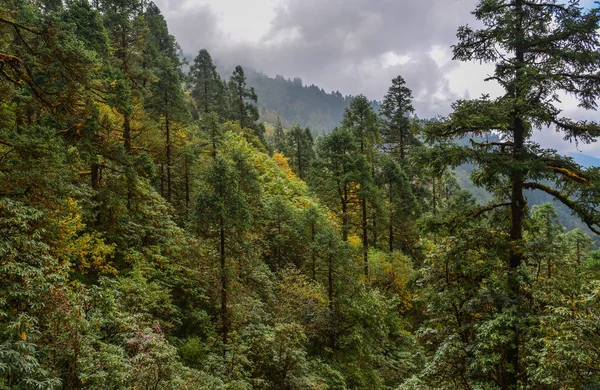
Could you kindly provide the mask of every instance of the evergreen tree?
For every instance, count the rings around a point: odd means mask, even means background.
[[[402,247],[409,252],[412,245],[408,234],[410,229],[409,225],[416,206],[414,197],[406,175],[398,163],[397,163],[389,156],[383,158],[379,180],[379,182],[385,189],[388,202],[387,205],[389,211],[388,222],[388,248],[390,253],[395,250],[395,238],[399,231],[403,232],[403,243]]]
[[[546,192],[572,208],[593,230],[598,231],[599,215],[594,210],[597,200],[595,187],[591,185],[592,176],[588,175],[570,160],[540,147],[531,140],[533,130],[552,125],[564,133],[566,139],[591,142],[600,134],[600,126],[596,123],[563,118],[556,104],[560,92],[572,94],[584,109],[594,109],[600,86],[596,66],[600,57],[597,27],[600,16],[598,8],[584,9],[575,1],[562,5],[553,1],[496,0],[479,2],[474,14],[485,25],[479,31],[463,26],[458,33],[459,43],[454,46],[454,58],[460,60],[476,60],[496,63],[493,77],[504,89],[506,93],[495,101],[486,97],[471,101],[460,101],[454,105],[454,112],[445,126],[434,126],[437,134],[452,137],[464,137],[474,133],[497,131],[502,138],[501,142],[471,142],[471,147],[450,147],[443,153],[452,157],[453,163],[472,162],[480,166],[474,177],[476,183],[494,191],[506,201],[491,207],[508,207],[511,212],[507,228],[509,253],[506,259],[509,299],[506,310],[513,313],[510,341],[505,348],[506,363],[497,385],[509,390],[528,383],[519,346],[525,341],[521,335],[529,305],[522,287],[519,271],[526,257],[522,248],[527,205],[525,190],[534,189]],[[558,185],[557,189],[548,186],[542,180],[555,180]]]
[[[329,136],[319,139],[317,146],[317,158],[313,169],[321,173],[314,176],[316,181],[314,185],[321,197],[330,205],[340,218],[343,241],[347,241],[351,228],[351,216],[356,205],[358,174],[365,161],[361,161],[357,152],[357,143],[351,132],[345,129],[337,128]]]
[[[108,77],[115,78],[109,81],[112,93],[111,103],[123,117],[123,141],[126,152],[131,153],[133,147],[132,142],[133,137],[131,123],[135,108],[136,100],[143,97],[143,86],[150,78],[149,72],[143,68],[143,54],[146,42],[143,38],[147,32],[147,27],[144,21],[143,6],[141,0],[101,0],[99,5],[114,53],[111,58],[112,74]]]
[[[202,49],[195,58],[194,62],[190,68],[190,72],[191,94],[195,101],[195,105],[200,112],[204,114],[215,112],[222,116],[224,108],[224,92],[222,86],[222,81],[218,73],[210,55],[206,49]]]
[[[238,237],[248,229],[251,216],[245,194],[240,187],[239,174],[234,165],[221,156],[217,156],[205,173],[205,181],[207,186],[199,195],[196,205],[193,222],[201,234],[216,242],[217,249],[220,266],[220,292],[221,304],[220,308],[221,326],[221,334],[224,344],[228,344],[228,336],[230,329],[229,287],[233,276],[233,266],[232,262],[239,250],[236,244]]]
[[[274,145],[274,149],[280,152],[285,154],[289,154],[287,151],[287,146],[285,142],[285,133],[280,118],[278,116],[274,131],[273,140]]]
[[[589,253],[593,247],[593,242],[591,238],[585,233],[579,229],[574,229],[565,235],[566,244],[570,260],[573,263],[580,265],[584,263]]]
[[[299,125],[296,125],[286,134],[287,138],[287,147],[285,148],[289,153],[293,165],[300,179],[305,180],[307,174],[308,168],[311,164],[313,156],[313,143],[310,129],[302,129]]]
[[[374,193],[373,181],[375,174],[375,169],[376,145],[379,141],[379,133],[378,118],[372,107],[371,103],[364,95],[360,95],[353,99],[348,108],[346,109],[342,123],[344,127],[352,132],[358,144],[359,152],[362,157],[371,167],[371,175],[362,175],[359,182],[360,188],[361,221],[364,265],[364,273],[366,278],[368,278],[368,260],[369,244],[368,231],[369,227],[368,214],[369,214],[368,207],[369,199],[374,200]]]
[[[381,113],[384,119],[384,126],[382,129],[382,135],[383,141],[393,154],[403,162],[412,145],[418,145],[419,141],[412,131],[411,121],[409,115],[414,114],[414,109],[412,105],[412,92],[406,85],[405,80],[400,76],[394,78],[381,107]]]
[[[259,117],[258,110],[252,102],[256,103],[258,98],[253,88],[247,88],[246,79],[243,68],[237,65],[229,81],[230,105],[231,118],[239,122],[242,127],[247,128],[254,128]],[[259,134],[256,135],[260,138]]]
[[[166,22],[155,5],[146,12],[146,22],[153,26],[150,30],[152,34],[153,45],[158,49],[153,63],[154,73],[158,79],[150,88],[151,95],[147,100],[149,110],[159,122],[165,136],[166,188],[166,199],[172,203],[173,186],[172,182],[173,158],[173,130],[187,121],[189,113],[184,94],[181,87],[182,81],[181,64],[177,54],[178,48],[174,38],[168,34]]]
[[[379,134],[378,119],[369,100],[363,95],[359,95],[353,99],[349,106],[345,111],[342,125],[353,133],[359,146],[359,150],[361,154],[368,158],[368,162],[373,162],[374,156],[374,147],[379,141]]]

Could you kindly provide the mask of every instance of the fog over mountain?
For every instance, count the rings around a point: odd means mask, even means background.
[[[271,76],[300,77],[307,84],[314,84],[328,91],[339,91],[344,95],[366,94],[370,99],[381,100],[394,76],[400,74],[405,78],[415,97],[415,107],[420,118],[448,114],[452,102],[461,98],[474,98],[486,92],[493,96],[500,92],[499,86],[482,80],[493,71],[492,66],[452,61],[451,47],[456,41],[456,30],[460,25],[477,23],[470,13],[476,2],[472,0],[375,0],[260,0],[249,2],[230,0],[156,0],[167,20],[170,29],[187,55],[194,55],[200,48],[207,48],[218,63],[225,67],[240,64]],[[578,145],[571,145],[565,150],[561,135],[549,132],[537,137],[537,141],[548,147],[559,147],[566,152],[578,152]],[[581,119],[591,119],[600,117],[597,113],[585,113],[567,98],[563,103],[566,115]],[[600,151],[596,146],[579,145],[579,150],[600,157]]]

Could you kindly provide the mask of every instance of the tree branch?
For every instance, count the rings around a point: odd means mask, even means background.
[[[486,212],[492,211],[498,208],[507,207],[508,207],[512,204],[510,203],[505,203],[501,204],[497,204],[484,207],[476,210],[472,212],[472,217],[477,217]]]
[[[39,35],[42,33],[38,31],[37,31],[10,20],[0,17],[0,23],[3,23],[8,24],[16,28],[19,28],[25,30],[34,34]]]
[[[598,217],[591,214],[575,201],[563,194],[561,192],[550,187],[539,183],[528,182],[524,184],[524,188],[529,189],[536,189],[544,192],[554,197],[578,215],[581,219],[595,234],[600,235],[600,221]]]

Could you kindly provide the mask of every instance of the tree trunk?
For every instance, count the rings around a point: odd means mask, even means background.
[[[334,326],[335,328],[334,317],[334,312],[333,297],[334,293],[333,278],[333,257],[331,251],[331,244],[328,251],[328,304],[330,319],[329,332],[329,336],[330,348],[334,349],[335,345],[335,333]]]
[[[405,159],[405,153],[404,134],[404,130],[401,129],[400,132],[400,158],[403,163]]]
[[[164,181],[165,183],[164,174],[164,163],[161,163],[160,166],[160,193],[163,198],[164,198]]]
[[[301,158],[301,142],[300,137],[298,137],[297,146],[297,152],[298,166],[298,170],[299,178],[302,179],[303,179],[302,169]]]
[[[437,215],[437,203],[436,184],[436,179],[437,178],[433,177],[432,186],[432,200],[433,214],[436,215]]]
[[[167,199],[170,204],[172,201],[172,192],[171,169],[171,165],[172,155],[170,135],[170,126],[168,114],[167,114],[165,119],[166,137],[166,147],[167,169]]]
[[[229,322],[227,309],[228,305],[228,299],[227,295],[228,291],[228,281],[226,264],[225,247],[225,233],[223,217],[222,215],[220,218],[220,256],[221,278],[221,317],[222,327],[221,331],[223,338],[223,342],[225,346],[228,342]]]
[[[216,159],[217,152],[216,137],[216,130],[217,132],[216,126],[213,122],[211,125],[212,129],[211,131],[212,137],[212,158],[215,159]]]
[[[369,279],[368,255],[368,228],[367,221],[368,223],[367,214],[367,202],[366,197],[363,197],[362,202],[362,231],[363,251],[364,273],[365,277],[368,282]]]
[[[204,97],[205,101],[204,108],[205,113],[208,114],[210,110],[209,107],[208,88],[208,81],[209,77],[207,73],[207,67],[204,67],[203,72],[204,70]]]
[[[128,154],[131,153],[132,146],[131,133],[131,128],[130,119],[129,115],[123,115],[123,133],[124,145],[125,149]]]
[[[526,202],[524,195],[525,169],[520,165],[524,159],[525,127],[518,110],[515,106],[513,113],[513,131],[514,137],[513,159],[514,163],[519,164],[510,177],[512,185],[511,194],[511,203],[510,238],[511,242],[509,258],[509,271],[508,276],[509,292],[512,304],[517,306],[517,314],[520,310],[521,293],[518,277],[518,270],[523,260],[523,254],[521,248],[523,237],[523,225],[525,216]],[[508,369],[505,373],[505,383],[503,387],[507,389],[517,389],[520,373],[520,363],[519,348],[520,336],[517,327],[513,325],[514,336],[511,345],[507,351]],[[514,88],[514,98],[519,99],[522,94],[519,83],[522,76],[522,68],[525,63],[524,53],[521,47],[516,47],[515,53],[516,59],[516,78]],[[523,0],[513,0],[521,24],[523,21]],[[517,33],[523,36],[522,25]]]
[[[345,185],[344,188],[344,195],[342,199],[342,225],[343,223],[342,230],[342,237],[344,242],[348,242],[348,226],[349,222],[348,218],[347,201],[347,189]]]
[[[314,245],[315,247],[315,223],[311,224],[311,236],[312,252],[311,257],[312,255],[312,279],[316,281],[316,251]]]
[[[92,188],[97,191],[100,187],[101,177],[101,169],[99,164],[92,164],[91,167],[91,180]]]
[[[190,197],[190,193],[189,172],[189,163],[187,155],[185,158],[185,206],[187,211],[189,209]]]
[[[393,225],[393,218],[394,216],[392,212],[393,212],[393,185],[391,180],[390,179],[389,188],[389,195],[390,207],[389,228],[389,253],[393,253],[394,249],[393,248],[394,230]]]

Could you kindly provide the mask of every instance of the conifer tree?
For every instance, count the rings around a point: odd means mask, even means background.
[[[156,47],[156,54],[153,60],[153,73],[157,76],[157,81],[153,82],[149,90],[151,94],[147,99],[149,110],[159,122],[165,136],[166,190],[166,199],[172,203],[173,186],[172,182],[173,160],[173,132],[177,125],[182,126],[188,119],[189,113],[184,94],[181,87],[182,79],[181,64],[177,53],[178,47],[174,38],[168,32],[166,22],[157,7],[153,5],[147,11],[145,20],[152,27],[148,30],[152,32],[149,45]]]
[[[228,297],[230,282],[233,276],[231,261],[236,255],[236,240],[248,229],[251,216],[247,199],[239,183],[239,173],[233,164],[221,156],[217,156],[205,173],[206,188],[199,194],[196,205],[193,222],[201,234],[215,242],[220,266],[220,292],[221,304],[220,308],[221,326],[221,334],[224,344],[228,344],[228,336],[230,329],[229,301]]]
[[[276,150],[284,154],[288,154],[285,142],[285,134],[281,120],[279,116],[278,116],[274,131],[274,135],[273,139],[275,151]]]
[[[490,79],[496,81],[505,91],[501,97],[493,100],[485,96],[476,100],[456,102],[454,112],[444,126],[434,126],[436,134],[448,137],[465,137],[483,132],[494,131],[500,134],[501,142],[472,142],[470,147],[446,146],[443,153],[452,160],[452,165],[471,161],[479,167],[474,177],[476,183],[496,192],[502,200],[488,209],[507,207],[511,213],[507,227],[509,254],[506,259],[508,291],[508,308],[515,316],[505,354],[506,363],[497,385],[510,390],[527,384],[520,348],[524,341],[520,334],[528,305],[520,282],[519,270],[524,263],[523,232],[527,211],[526,190],[538,190],[548,193],[572,209],[595,232],[600,232],[600,215],[597,211],[598,204],[597,187],[592,184],[594,176],[585,172],[571,160],[549,150],[544,150],[532,140],[533,131],[553,126],[568,140],[590,143],[600,135],[600,126],[596,122],[578,121],[563,117],[558,106],[560,92],[575,96],[583,109],[595,109],[600,90],[597,66],[600,60],[598,29],[600,14],[599,8],[585,9],[576,0],[565,4],[549,0],[493,0],[479,2],[473,14],[484,24],[482,28],[476,30],[468,26],[461,27],[458,32],[459,43],[454,46],[454,59],[466,61],[474,60],[495,63],[495,70]],[[555,181],[556,187],[548,186],[543,180]]]
[[[291,159],[293,165],[300,179],[305,180],[307,172],[312,160],[313,154],[313,144],[310,129],[302,129],[299,125],[295,125],[287,134],[287,146],[285,150],[287,150]]]
[[[381,114],[384,119],[384,125],[382,129],[382,134],[383,142],[400,161],[404,161],[408,151],[412,145],[419,144],[418,140],[412,133],[411,123],[409,115],[414,114],[414,109],[412,105],[412,92],[406,85],[405,80],[400,76],[394,78],[381,106]]]
[[[342,128],[337,128],[329,135],[318,140],[316,152],[317,156],[314,167],[315,171],[320,172],[319,176],[314,174],[314,185],[317,191],[325,201],[329,203],[340,217],[343,241],[347,241],[351,228],[351,216],[356,205],[357,192],[358,172],[364,168],[364,158],[362,161],[357,151],[357,143],[353,135],[349,130]]]
[[[415,199],[407,177],[398,163],[388,155],[383,158],[379,180],[380,184],[385,188],[388,202],[389,215],[388,220],[388,248],[390,253],[394,251],[396,246],[394,241],[399,229],[406,233],[409,229],[407,225],[414,210],[415,204]]]
[[[191,94],[195,101],[196,106],[201,113],[206,114],[213,112],[221,114],[223,109],[223,98],[222,81],[213,62],[212,58],[206,49],[202,49],[195,58],[193,63],[190,68],[190,72]]]
[[[238,121],[242,127],[249,128],[254,128],[255,124],[259,117],[258,110],[253,103],[256,103],[258,98],[254,89],[247,87],[245,74],[243,68],[238,65],[235,69],[229,81],[229,89],[231,104],[230,110],[232,119]]]
[[[139,0],[101,0],[99,7],[104,19],[104,24],[107,30],[114,53],[111,58],[114,80],[111,80],[112,95],[111,102],[123,117],[123,141],[126,152],[131,154],[133,137],[131,123],[134,112],[135,98],[143,98],[143,84],[151,77],[143,67],[143,55],[146,42],[143,38],[147,32],[147,26],[144,21],[143,10],[143,3]]]
[[[368,214],[368,205],[369,199],[374,193],[373,181],[375,174],[376,145],[379,141],[379,132],[378,119],[377,115],[374,111],[370,101],[363,95],[359,95],[353,99],[348,108],[345,110],[342,125],[352,132],[358,144],[358,150],[363,159],[371,166],[371,175],[361,175],[360,182],[360,188],[361,220],[364,266],[365,277],[368,278],[368,258],[369,244],[368,231],[369,227]]]
[[[342,125],[353,133],[359,146],[359,152],[367,158],[369,162],[373,162],[374,156],[374,147],[379,141],[380,136],[377,115],[367,97],[363,95],[359,95],[352,100],[348,108],[345,110]]]

